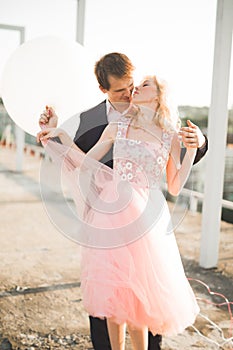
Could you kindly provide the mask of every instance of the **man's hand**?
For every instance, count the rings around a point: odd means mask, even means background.
[[[55,112],[52,107],[50,107],[46,106],[46,108],[42,113],[40,116],[39,122],[39,126],[42,128],[46,127],[47,128],[57,128],[58,118]]]
[[[198,126],[193,123],[189,120],[186,121],[188,126],[180,128],[179,135],[181,136],[184,147],[189,148],[198,148],[202,147],[205,143],[205,138]]]

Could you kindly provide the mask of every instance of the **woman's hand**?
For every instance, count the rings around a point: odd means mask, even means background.
[[[46,106],[46,108],[42,113],[40,116],[39,121],[39,125],[41,128],[41,129],[45,127],[48,128],[55,128],[57,127],[58,117],[55,112],[53,108],[48,106]]]
[[[46,141],[51,138],[58,137],[59,137],[63,145],[71,146],[73,143],[72,139],[69,136],[63,129],[57,128],[43,128],[37,135],[37,142],[44,141]]]
[[[183,143],[184,147],[189,148],[198,148],[202,147],[205,143],[205,138],[198,126],[193,123],[189,120],[187,120],[187,127],[182,127],[179,132],[179,134]]]

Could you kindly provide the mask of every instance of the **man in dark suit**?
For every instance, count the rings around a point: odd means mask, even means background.
[[[120,53],[111,53],[102,57],[95,65],[95,74],[98,81],[100,90],[107,95],[107,99],[96,106],[80,114],[80,123],[73,141],[85,152],[88,152],[96,143],[100,137],[103,131],[110,121],[115,121],[127,112],[130,104],[132,92],[134,88],[133,75],[134,68],[128,57]],[[187,147],[191,145],[198,148],[194,163],[197,163],[206,153],[208,146],[208,141],[197,126],[190,122],[187,127],[181,128],[183,144]],[[111,350],[110,340],[109,339],[106,320],[97,318],[89,315],[90,323],[91,338],[95,350]],[[158,335],[153,336],[149,331],[148,335],[149,339],[148,350],[160,350],[162,336]],[[57,123],[56,115],[52,115],[45,111],[41,117],[40,122],[50,127],[55,127]],[[112,150],[100,161],[112,167]]]

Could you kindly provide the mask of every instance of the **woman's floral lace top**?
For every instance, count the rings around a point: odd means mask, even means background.
[[[127,132],[130,122],[130,118],[122,118],[118,123],[118,127],[117,136],[114,145],[114,169],[123,181],[124,180],[129,181],[137,185],[145,187],[154,187],[158,188],[166,167],[171,147],[171,143],[174,133],[175,132],[169,132],[162,130],[162,135],[160,140],[156,136],[156,142],[139,141],[127,138]]]

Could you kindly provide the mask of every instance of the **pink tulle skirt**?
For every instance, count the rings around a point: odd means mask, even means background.
[[[81,283],[84,305],[89,315],[101,318],[112,318],[115,322],[120,324],[125,322],[136,328],[147,326],[153,334],[173,335],[181,332],[188,326],[194,323],[199,310],[194,294],[185,275],[175,237],[171,229],[171,220],[169,210],[165,199],[160,191],[156,189],[150,191],[150,207],[154,208],[154,213],[150,210],[145,210],[145,198],[149,199],[142,189],[135,188],[131,203],[124,210],[110,214],[97,212],[91,209],[88,215],[91,227],[106,228],[110,236],[109,228],[113,228],[113,235],[117,235],[118,229],[125,227],[124,234],[128,243],[114,248],[98,248],[82,247],[82,268]],[[141,216],[144,212],[143,220],[138,222],[137,229],[142,230],[141,236],[132,232],[127,232],[127,227],[132,230],[137,227],[128,225],[129,221],[134,222]],[[101,195],[107,202],[113,194],[113,184],[108,184]],[[156,215],[156,220],[149,226],[151,215]],[[158,204],[160,209],[156,211]]]
[[[172,335],[179,333],[194,322],[199,310],[194,294],[185,275],[175,237],[173,232],[170,213],[165,199],[161,191],[157,188],[150,188],[144,178],[138,183],[131,183],[127,181],[120,181],[113,170],[75,150],[53,142],[47,142],[46,150],[58,168],[53,179],[60,186],[64,177],[76,205],[76,216],[64,200],[63,206],[66,216],[49,205],[51,201],[46,197],[48,181],[51,178],[47,164],[41,170],[41,183],[45,182],[45,187],[41,189],[42,197],[47,210],[53,221],[67,237],[82,245],[81,284],[84,305],[89,315],[101,318],[112,318],[117,323],[126,323],[136,328],[147,326],[153,334]]]

